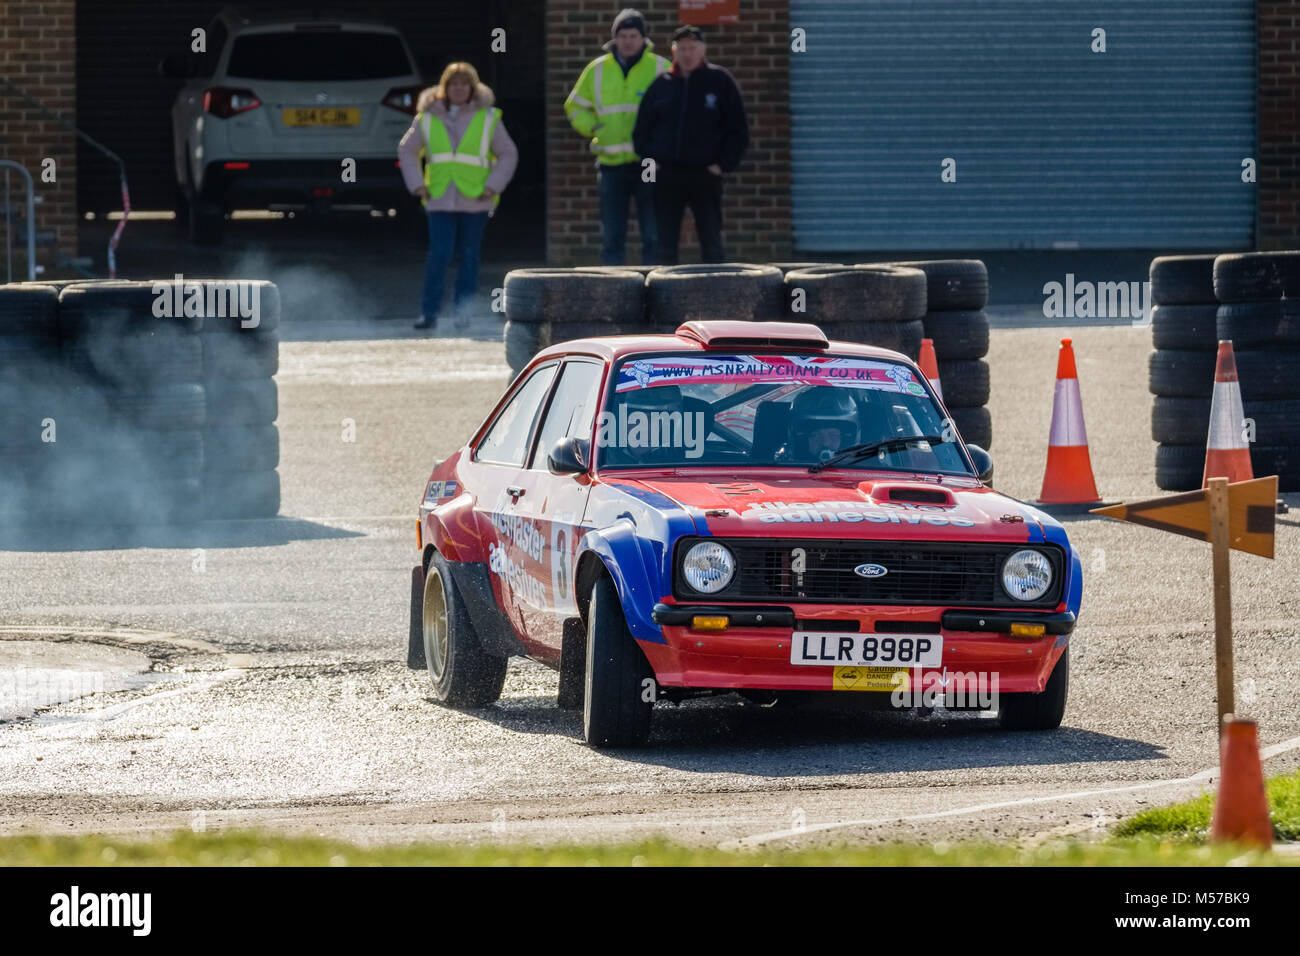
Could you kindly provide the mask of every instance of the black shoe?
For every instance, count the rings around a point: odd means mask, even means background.
[[[422,318],[412,325],[414,329],[426,330],[436,328],[437,323],[437,319]]]

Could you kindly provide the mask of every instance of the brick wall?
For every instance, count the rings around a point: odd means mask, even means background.
[[[32,174],[40,204],[36,206],[37,261],[53,274],[58,254],[76,254],[76,192],[75,137],[72,131],[55,123],[48,113],[30,104],[9,87],[0,82],[0,158],[19,162]],[[48,109],[75,122],[75,0],[5,0],[0,5],[0,77]],[[25,231],[15,237],[15,278],[26,278]],[[54,158],[56,182],[41,182],[42,160]],[[11,176],[11,200],[20,206],[23,200],[17,176]],[[22,255],[22,276],[18,275],[18,255]],[[0,271],[0,282],[7,274]]]
[[[765,261],[789,258],[792,238],[790,186],[789,101],[789,0],[741,0],[739,24],[704,27],[710,60],[730,70],[740,87],[748,114],[751,142],[740,171],[727,177],[724,195],[724,234],[729,258],[736,261]],[[558,266],[599,263],[600,232],[595,168],[586,143],[569,125],[561,106],[585,64],[603,52],[599,46],[609,39],[613,16],[626,4],[617,0],[549,0],[547,7],[547,61],[548,261]],[[645,14],[650,38],[656,45],[656,52],[670,58],[670,34],[679,25],[676,0],[651,0],[635,5]],[[683,228],[680,262],[699,260],[699,249],[688,212]],[[633,221],[628,238],[629,261],[639,256],[639,238]]]
[[[1258,157],[1259,247],[1266,250],[1283,249],[1300,249],[1300,12],[1294,0],[1259,0],[1257,8],[1259,39],[1258,77]]]

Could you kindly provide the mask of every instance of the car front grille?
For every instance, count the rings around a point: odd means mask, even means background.
[[[1000,581],[1004,558],[1029,545],[972,543],[950,544],[813,539],[783,539],[778,546],[769,539],[732,539],[688,538],[678,543],[674,593],[679,600],[744,601],[808,603],[1054,608],[1060,600],[1064,554],[1054,546],[1032,545],[1047,555],[1053,566],[1053,585],[1040,601],[1016,602],[1003,591]],[[736,558],[737,572],[732,582],[722,591],[706,596],[692,590],[680,576],[680,557],[699,540],[715,540],[726,545]],[[880,565],[888,573],[871,579],[857,574],[854,569],[863,564]],[[796,548],[804,550],[805,569],[801,576],[792,569]]]

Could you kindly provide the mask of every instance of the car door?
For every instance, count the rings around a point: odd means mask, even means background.
[[[528,537],[543,549],[520,558],[543,586],[542,591],[516,592],[517,611],[531,638],[546,648],[541,654],[559,660],[564,620],[578,615],[573,586],[573,563],[591,483],[588,475],[553,475],[547,467],[547,455],[559,438],[576,437],[591,441],[605,367],[603,361],[578,357],[565,361],[539,426],[527,469],[521,470],[515,482],[521,493],[513,502],[513,516],[525,526]]]
[[[530,640],[518,614],[517,592],[528,593],[541,587],[541,581],[528,571],[527,555],[540,553],[539,541],[532,537],[531,530],[515,519],[514,504],[523,493],[520,482],[533,442],[534,433],[559,367],[558,361],[534,369],[515,389],[475,447],[469,461],[460,463],[459,474],[465,488],[474,495],[474,515],[479,538],[488,556],[489,574],[499,606],[505,611],[518,635],[527,645]]]

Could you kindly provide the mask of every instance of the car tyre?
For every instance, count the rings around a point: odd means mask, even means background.
[[[490,655],[483,651],[473,630],[466,608],[450,572],[449,563],[435,550],[426,569],[421,615],[424,654],[433,699],[453,707],[466,708],[484,707],[500,698],[508,663],[507,658]]]
[[[645,743],[649,735],[653,700],[646,700],[646,680],[653,681],[653,673],[644,655],[630,632],[612,580],[602,573],[593,586],[587,622],[587,640],[583,718],[584,738],[595,747],[636,747]]]
[[[1002,729],[1022,731],[1036,731],[1057,729],[1062,722],[1068,695],[1069,673],[1069,650],[1068,645],[1054,668],[1045,689],[1038,693],[1017,693],[1002,695],[999,704],[999,722]]]

